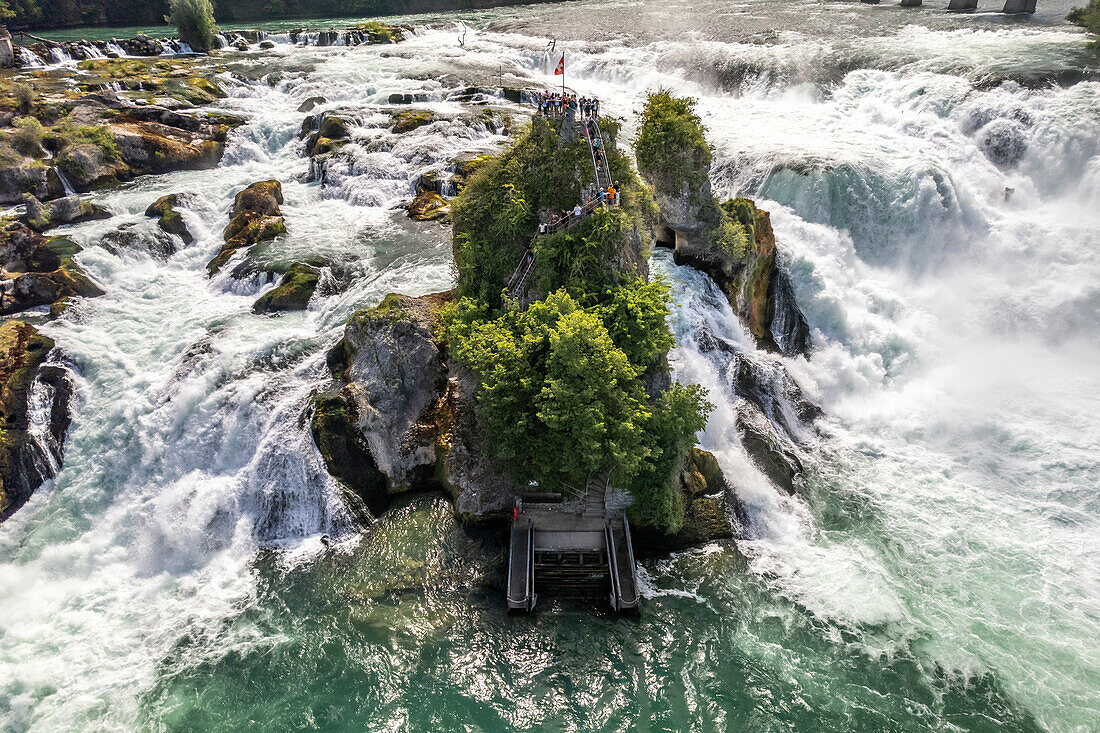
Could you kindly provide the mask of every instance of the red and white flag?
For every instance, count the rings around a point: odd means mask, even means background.
[[[563,52],[563,54],[554,72],[554,75],[563,75],[565,66],[565,57]]]

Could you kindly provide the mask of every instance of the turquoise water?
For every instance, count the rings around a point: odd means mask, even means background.
[[[0,529],[0,720],[5,730],[569,730],[1092,731],[1100,718],[1100,494],[1100,343],[1100,83],[1020,85],[1024,72],[1097,71],[1079,33],[1047,17],[1029,21],[848,4],[778,3],[723,7],[642,1],[544,5],[465,14],[466,38],[453,17],[421,18],[417,35],[398,47],[277,48],[231,58],[230,91],[225,108],[247,117],[218,169],[149,178],[97,196],[117,217],[69,228],[88,247],[80,261],[108,292],[47,327],[76,370],[80,396],[61,474]],[[462,531],[442,498],[418,496],[361,531],[323,469],[303,418],[312,391],[325,383],[325,353],[351,314],[394,290],[416,295],[448,288],[453,279],[447,230],[410,225],[394,207],[409,196],[421,170],[442,170],[460,152],[490,150],[504,142],[445,94],[502,77],[519,86],[553,81],[549,37],[566,46],[571,86],[600,96],[630,136],[645,90],[667,85],[696,97],[715,150],[714,186],[722,196],[746,192],[771,212],[782,259],[814,334],[812,358],[779,360],[827,414],[799,449],[809,475],[799,495],[788,498],[767,482],[740,448],[723,354],[699,347],[705,333],[768,365],[710,281],[657,252],[652,266],[673,282],[676,376],[706,386],[717,408],[699,442],[717,456],[749,514],[745,539],[642,563],[644,610],[639,619],[618,619],[598,609],[546,605],[529,619],[504,614],[502,536]],[[271,255],[290,258],[321,251],[338,261],[347,285],[315,298],[307,311],[270,318],[250,313],[268,282],[204,277],[235,193],[253,180],[282,179],[289,236]],[[300,101],[316,95],[359,111],[351,162],[311,185],[297,139]],[[192,191],[185,215],[197,242],[164,262],[137,251],[114,256],[94,244],[119,224],[152,227],[142,212],[157,196]],[[378,110],[393,92],[426,94],[444,122],[393,137]],[[994,160],[1006,138],[1018,160]]]

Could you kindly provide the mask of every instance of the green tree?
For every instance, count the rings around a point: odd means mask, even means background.
[[[667,354],[675,343],[667,322],[671,297],[668,284],[662,278],[648,283],[640,278],[632,278],[623,284],[609,289],[606,293],[605,302],[597,308],[613,341],[627,356],[633,365],[641,370],[645,370]]]
[[[675,195],[679,194],[685,185],[694,190],[702,184],[713,157],[705,136],[705,129],[695,110],[695,99],[674,97],[669,90],[660,90],[649,94],[642,115],[642,121],[635,142],[635,152],[639,169],[654,182],[659,192]]]
[[[1067,16],[1067,20],[1083,27],[1092,34],[1100,35],[1100,0],[1090,0],[1087,6],[1080,8],[1074,8]],[[1100,48],[1100,38],[1095,38],[1088,44],[1090,48]]]
[[[213,48],[216,32],[215,18],[212,5],[210,0],[170,0],[169,14],[165,17],[165,21],[176,26],[182,41],[198,52],[208,52]]]
[[[684,508],[681,494],[674,482],[675,475],[689,450],[694,446],[696,434],[706,426],[707,417],[714,406],[705,399],[705,390],[697,385],[684,385],[675,382],[656,402],[645,431],[647,443],[647,459],[629,483],[629,489],[635,499],[629,513],[635,520],[673,534],[683,528]]]
[[[623,351],[616,346],[598,314],[585,310],[563,289],[521,312],[506,312],[491,321],[485,306],[465,297],[443,311],[443,329],[455,358],[479,375],[477,415],[490,451],[520,480],[537,480],[557,489],[559,483],[579,487],[590,473],[610,465],[630,476],[647,456],[642,429],[650,417],[638,371]]]

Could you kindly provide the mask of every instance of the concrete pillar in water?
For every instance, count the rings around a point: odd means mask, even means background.
[[[900,5],[902,7],[914,7],[921,6],[923,0],[901,0]]]
[[[977,9],[978,0],[951,0],[948,6],[948,10],[972,10]]]
[[[1036,0],[1007,0],[1002,12],[1010,14],[1023,13],[1034,13],[1036,9]]]

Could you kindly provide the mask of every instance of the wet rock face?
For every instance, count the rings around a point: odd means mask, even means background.
[[[0,419],[3,428],[0,432],[0,521],[6,519],[26,502],[43,481],[54,476],[62,458],[62,448],[70,421],[69,405],[72,393],[72,384],[63,368],[42,366],[55,345],[52,340],[40,334],[34,327],[22,322],[8,321],[0,326]],[[38,390],[42,391],[42,405],[32,405],[32,396]]]
[[[695,336],[699,350],[720,365],[720,372],[730,391],[738,398],[736,405],[736,425],[743,447],[761,472],[782,491],[791,495],[798,490],[803,480],[804,467],[799,456],[800,446],[806,443],[812,434],[812,423],[822,415],[822,410],[810,401],[779,359],[740,352],[735,346],[705,330]]]
[[[24,194],[24,202],[26,210],[23,218],[29,227],[38,232],[42,232],[54,227],[94,220],[108,219],[112,216],[104,207],[83,201],[76,195],[56,199],[43,203],[31,194]]]
[[[128,222],[119,226],[115,231],[107,232],[98,244],[112,254],[119,255],[128,250],[134,251],[141,250],[158,259],[166,260],[178,251],[178,243],[163,230],[145,228],[134,222]]]
[[[787,277],[778,267],[776,245],[769,212],[758,209],[746,199],[736,199],[746,217],[744,225],[750,241],[743,254],[737,255],[727,252],[706,237],[704,224],[694,220],[687,230],[676,229],[665,219],[657,237],[658,242],[673,246],[675,263],[693,267],[709,275],[726,295],[731,305],[762,348],[790,355],[808,353],[810,346],[809,327],[795,302],[793,290]]]
[[[743,446],[761,472],[775,485],[789,495],[794,494],[801,481],[803,474],[803,466],[797,455],[786,440],[779,435],[773,426],[756,406],[748,402],[740,402],[737,408],[736,424]]]
[[[15,313],[31,308],[55,303],[63,299],[77,296],[96,297],[104,294],[103,290],[88,278],[73,258],[82,248],[67,237],[45,237],[20,222],[12,222],[0,231],[0,260],[10,276],[0,282],[0,315]]]
[[[312,435],[329,471],[345,491],[345,499],[361,521],[366,522],[385,511],[390,501],[385,476],[378,468],[362,435],[357,428],[359,418],[355,401],[350,391],[345,389],[338,393],[324,393],[315,398],[311,427]],[[369,516],[360,509],[364,506],[371,512]]]

